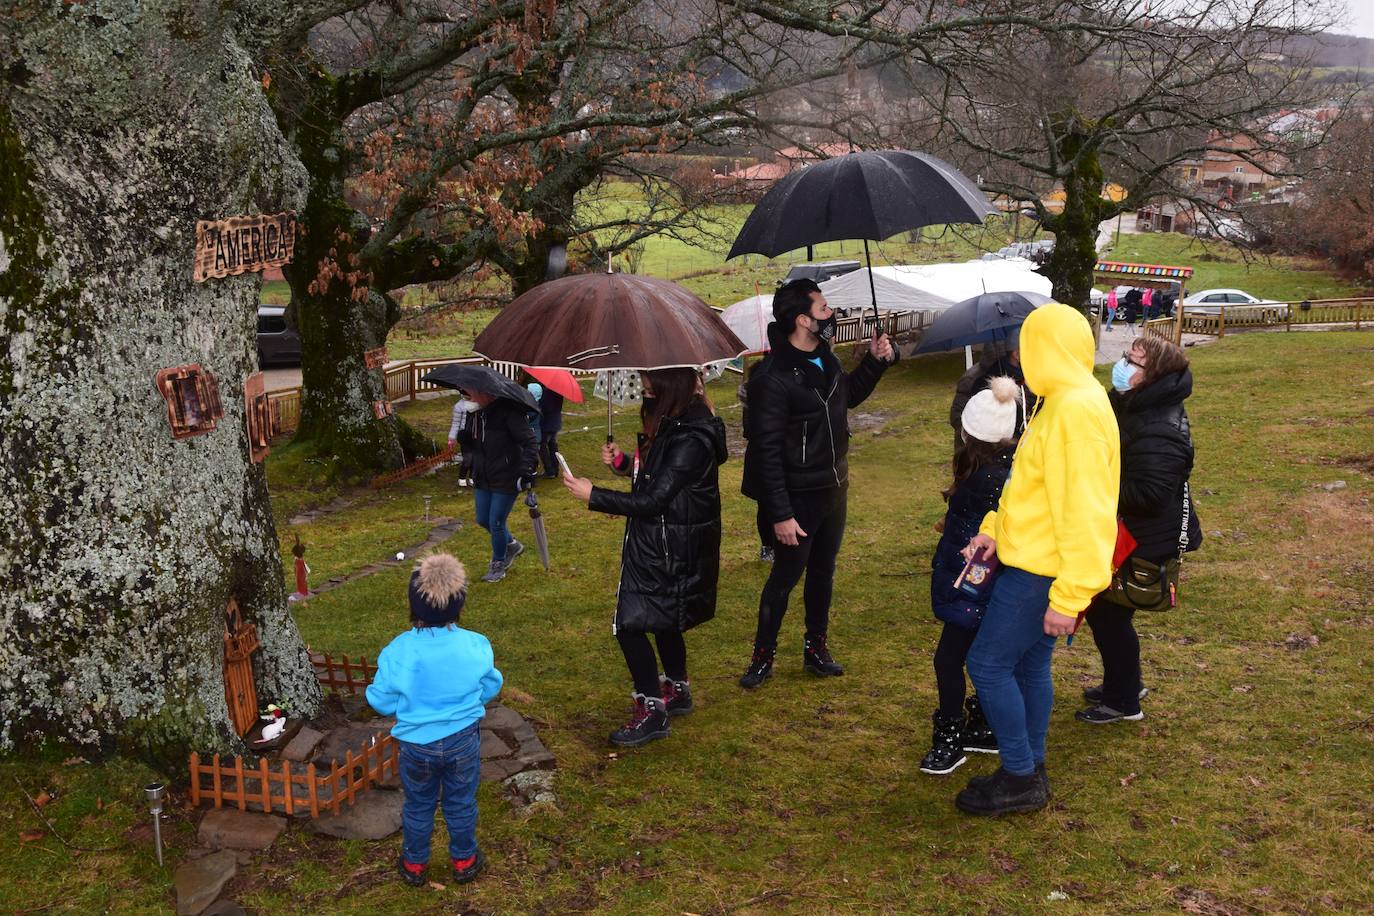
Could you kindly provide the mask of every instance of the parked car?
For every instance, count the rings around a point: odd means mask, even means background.
[[[1183,305],[1186,313],[1197,314],[1219,314],[1226,307],[1226,321],[1228,326],[1254,325],[1259,326],[1276,324],[1285,321],[1288,316],[1288,307],[1286,303],[1256,297],[1239,289],[1209,289],[1192,294],[1185,299]]]
[[[1274,305],[1281,304],[1273,300],[1261,299],[1239,289],[1209,289],[1194,293],[1185,298],[1183,304],[1190,309],[1203,310],[1197,307],[1212,307],[1210,311],[1215,311],[1217,306],[1226,305]]]
[[[260,366],[277,365],[299,365],[301,360],[301,342],[297,330],[288,322],[285,314],[286,308],[282,306],[259,305],[258,312],[257,345]]]

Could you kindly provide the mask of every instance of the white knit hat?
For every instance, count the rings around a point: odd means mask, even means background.
[[[989,387],[973,395],[966,404],[961,415],[961,424],[964,431],[969,437],[992,443],[1013,439],[1016,433],[1017,405],[1019,386],[1011,377],[999,376],[990,379]]]

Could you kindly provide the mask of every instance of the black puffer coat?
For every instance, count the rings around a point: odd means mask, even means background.
[[[970,628],[977,626],[988,601],[979,602],[954,588],[953,583],[963,569],[966,561],[960,553],[977,532],[985,515],[996,508],[1004,485],[1010,472],[1015,447],[1009,447],[996,455],[993,461],[980,467],[957,487],[949,500],[943,532],[932,561],[931,595],[932,609],[937,619]]]
[[[1109,395],[1121,433],[1121,477],[1118,511],[1126,528],[1138,542],[1133,555],[1158,563],[1178,553],[1183,510],[1183,489],[1193,466],[1194,452],[1189,423],[1183,402],[1192,392],[1192,373],[1186,369],[1160,378],[1145,387],[1124,392],[1110,391]],[[1190,493],[1188,551],[1195,550],[1202,544],[1201,525]]]
[[[517,493],[517,478],[533,479],[538,462],[538,445],[527,415],[528,407],[505,398],[498,398],[485,408],[474,412],[459,435],[464,462],[476,487],[506,494]]]
[[[749,430],[741,492],[757,501],[767,522],[776,523],[794,517],[789,493],[837,488],[848,483],[847,453],[849,445],[848,410],[861,404],[870,394],[888,365],[867,353],[852,373],[844,372],[839,361],[824,342],[812,353],[803,353],[790,344],[776,321],[767,326],[772,350],[748,381],[747,400]],[[810,362],[812,356],[822,359],[823,369]]]
[[[667,420],[643,458],[629,493],[594,487],[589,500],[589,509],[627,517],[619,589],[613,632],[682,632],[714,617],[720,561],[721,519],[718,467],[728,456],[724,423],[699,404],[679,417]]]

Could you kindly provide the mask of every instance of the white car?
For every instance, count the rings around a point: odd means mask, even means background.
[[[1279,304],[1274,300],[1261,299],[1238,289],[1210,289],[1191,294],[1183,300],[1183,304],[1188,307],[1201,306],[1240,305],[1266,305]]]

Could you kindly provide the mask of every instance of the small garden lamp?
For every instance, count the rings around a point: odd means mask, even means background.
[[[163,866],[163,857],[160,827],[160,816],[162,809],[162,803],[165,793],[165,788],[160,782],[148,783],[144,788],[153,822],[153,829],[158,866]]]

